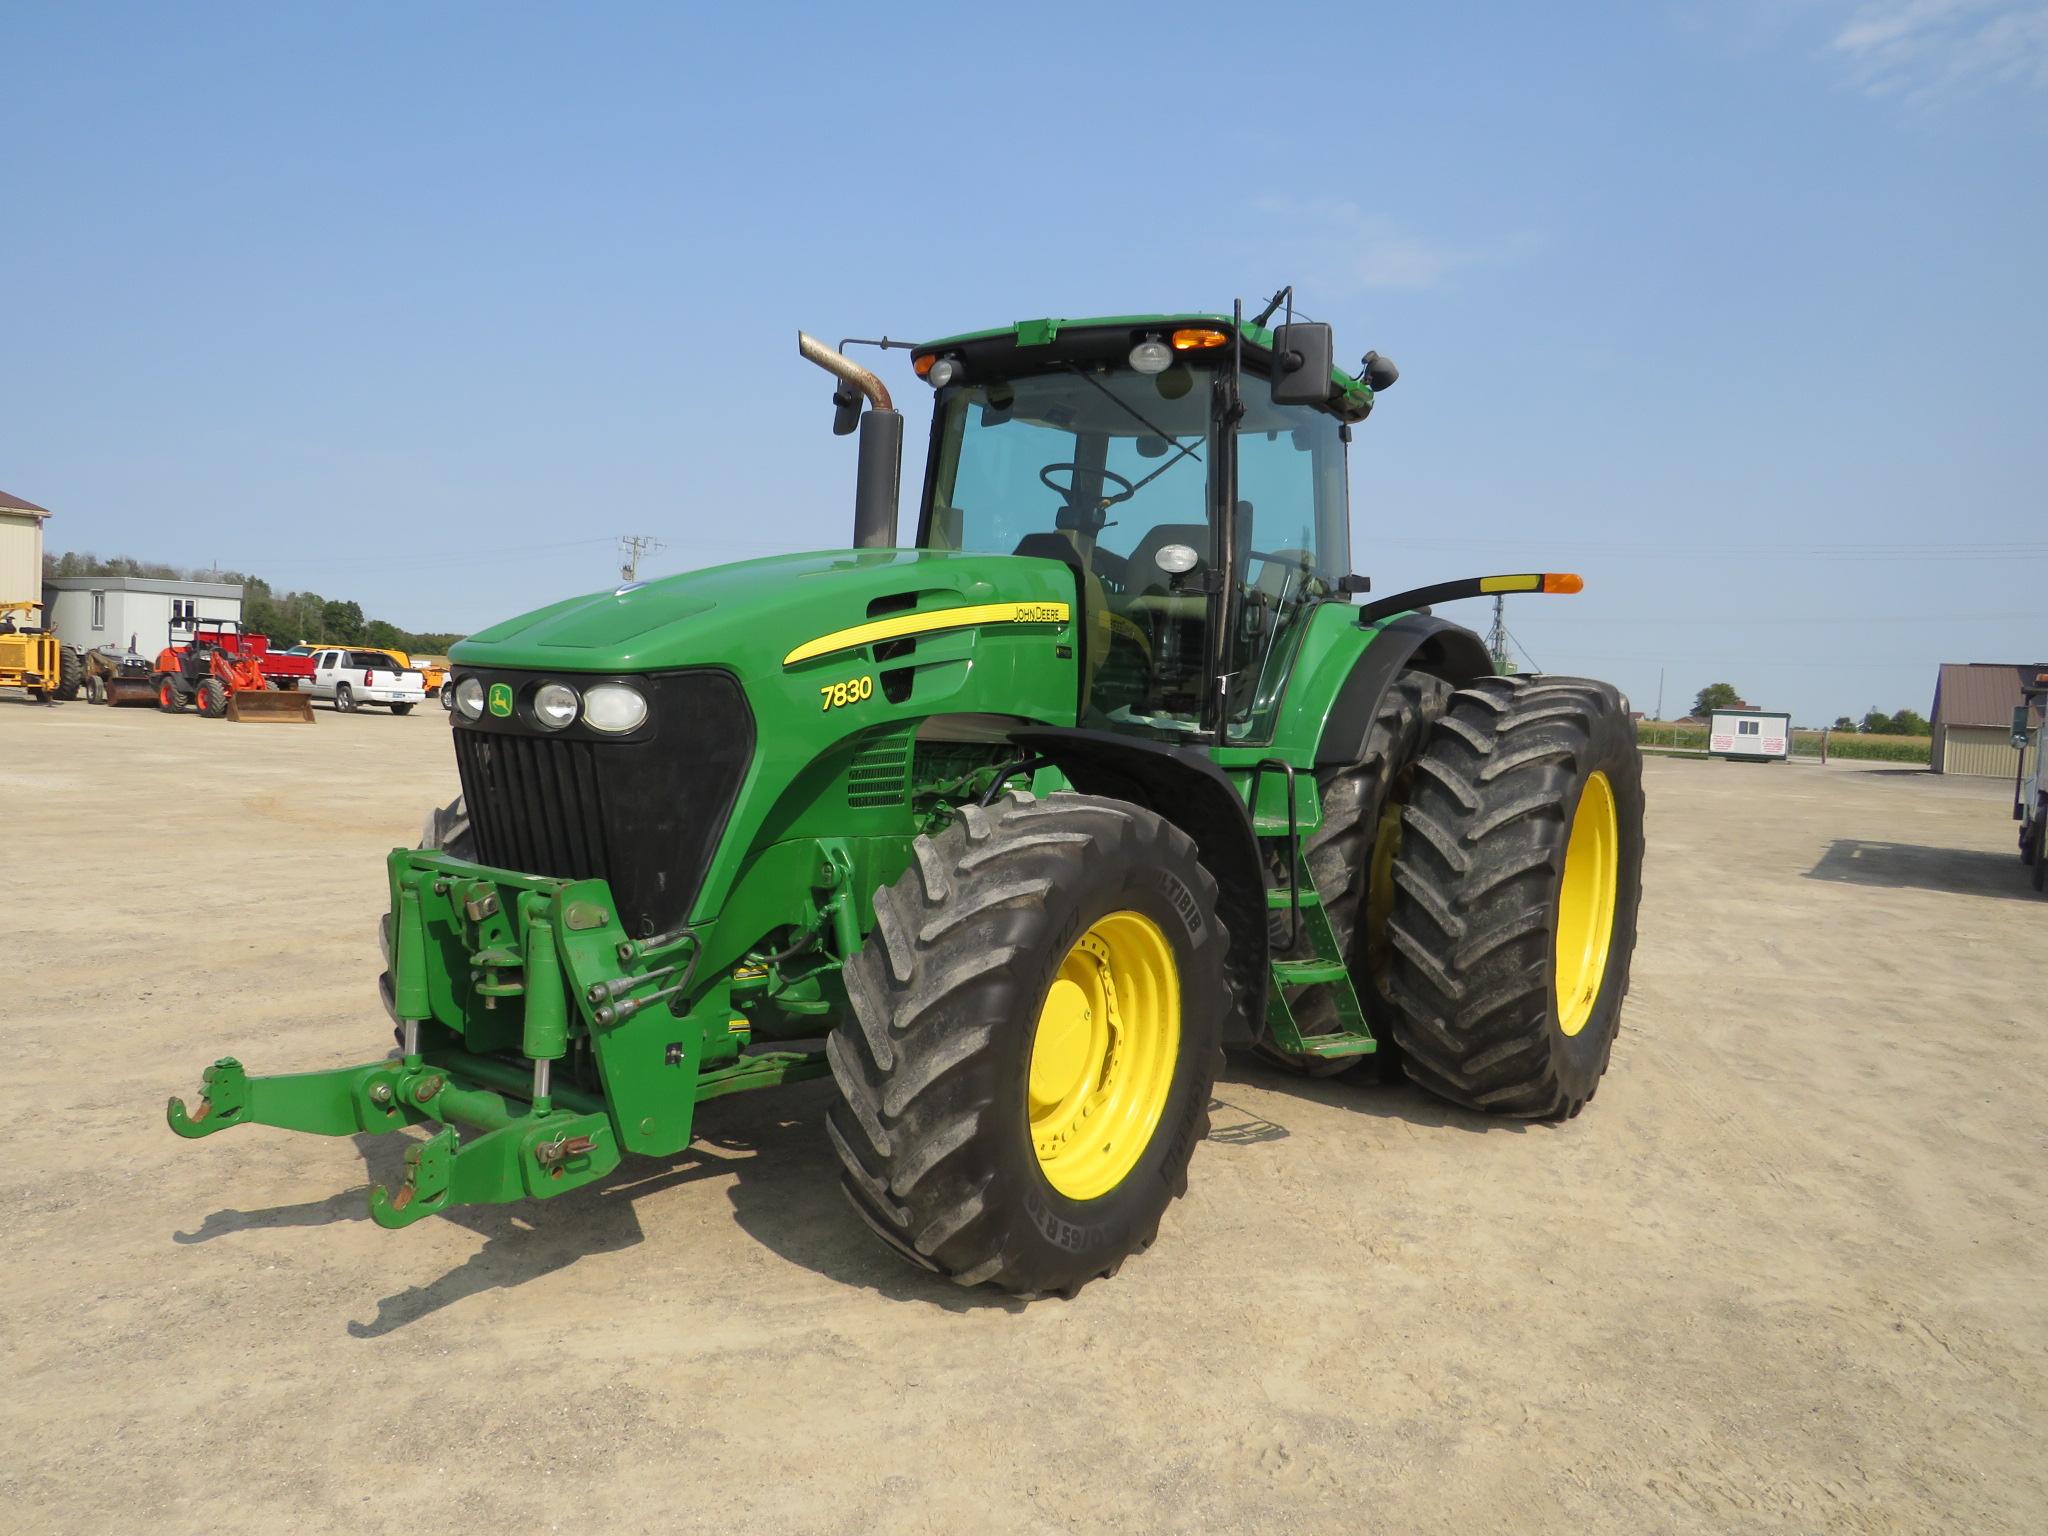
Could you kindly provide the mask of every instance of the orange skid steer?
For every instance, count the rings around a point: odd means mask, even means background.
[[[170,713],[195,708],[203,716],[239,722],[276,722],[313,723],[310,696],[297,690],[279,690],[266,679],[257,657],[244,646],[231,648],[220,639],[224,631],[241,629],[237,620],[173,618],[167,646],[158,656],[152,676],[158,707]],[[186,633],[184,644],[179,644],[181,627]]]

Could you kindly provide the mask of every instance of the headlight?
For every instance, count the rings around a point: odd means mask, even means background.
[[[1156,375],[1162,373],[1174,363],[1174,352],[1161,340],[1154,335],[1141,341],[1131,349],[1128,360],[1134,371],[1144,375]]]
[[[534,710],[539,723],[547,729],[559,730],[574,722],[579,711],[579,701],[574,689],[559,683],[549,683],[541,686],[534,695]]]
[[[481,718],[485,703],[485,689],[478,677],[464,677],[456,686],[455,695],[456,708],[464,719],[475,720]]]
[[[959,375],[961,368],[959,361],[952,357],[942,357],[935,361],[925,375],[927,383],[936,390],[946,387]]]
[[[592,728],[609,733],[624,733],[638,728],[647,719],[648,707],[644,696],[635,689],[617,684],[600,684],[590,688],[583,697],[583,718]]]

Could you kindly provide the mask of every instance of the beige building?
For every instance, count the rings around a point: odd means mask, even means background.
[[[2011,739],[2014,709],[2022,703],[2022,684],[2048,671],[2048,662],[2033,664],[1942,664],[1939,670],[1931,716],[1933,737],[1931,766],[1934,772],[2009,778],[2032,771],[2032,747],[2024,768]]]
[[[39,600],[41,595],[43,542],[42,524],[50,514],[46,509],[0,490],[0,604]]]

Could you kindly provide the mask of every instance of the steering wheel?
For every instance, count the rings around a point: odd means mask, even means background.
[[[1076,506],[1075,482],[1080,474],[1084,473],[1084,466],[1070,462],[1046,464],[1039,472],[1040,481],[1049,490],[1059,495],[1070,506]],[[1129,499],[1135,492],[1136,487],[1129,479],[1105,469],[1092,471],[1105,481],[1113,482],[1122,488],[1117,494],[1099,498],[1095,505],[1099,508],[1106,508]],[[1068,471],[1069,483],[1063,486],[1054,483],[1050,476],[1061,470]]]

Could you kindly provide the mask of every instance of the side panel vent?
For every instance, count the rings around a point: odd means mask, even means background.
[[[847,806],[853,809],[886,807],[904,804],[908,783],[908,771],[913,738],[910,730],[871,738],[857,749],[850,760],[847,776]]]

